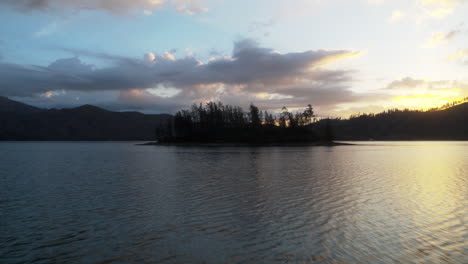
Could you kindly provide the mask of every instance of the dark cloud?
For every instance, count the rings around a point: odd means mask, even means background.
[[[414,79],[410,77],[406,77],[399,80],[392,81],[386,88],[386,89],[391,90],[410,89],[418,87],[423,84],[425,83],[425,81],[420,79]]]
[[[46,9],[49,5],[50,0],[5,0],[0,3],[0,4],[5,5],[10,5],[19,8],[23,10],[44,9]]]
[[[90,10],[99,10],[114,13],[127,13],[133,11],[145,11],[146,14],[150,14],[154,10],[159,9],[168,4],[174,7],[178,12],[192,15],[205,12],[207,9],[200,6],[199,2],[195,0],[1,0],[0,5],[12,7],[24,12],[37,11],[47,12],[52,11],[75,10],[73,11]]]
[[[153,9],[160,8],[165,1],[137,0],[127,1],[129,0],[95,0],[91,1],[87,0],[1,0],[0,5],[11,6],[22,11],[32,11],[36,10],[43,11],[54,11],[66,9],[83,10],[103,10],[113,12],[124,12],[135,9]]]
[[[405,77],[405,78],[398,80],[393,81],[389,84],[387,86],[384,90],[392,91],[390,90],[406,91],[410,93],[414,92],[417,88],[420,89],[429,91],[440,90],[445,90],[456,89],[464,91],[462,92],[468,91],[468,85],[462,82],[451,80],[438,80],[432,81],[419,79],[415,79],[410,77]]]
[[[142,59],[134,59],[97,53],[74,50],[74,55],[90,56],[107,60],[112,63],[112,66],[100,68],[87,64],[77,57],[59,59],[47,66],[29,66],[0,63],[0,94],[6,96],[29,97],[39,96],[58,97],[54,91],[64,91],[59,94],[65,99],[68,93],[86,93],[110,91],[119,94],[116,101],[123,107],[161,108],[170,109],[202,100],[221,100],[227,102],[238,103],[254,101],[275,106],[286,103],[292,106],[313,102],[317,104],[328,105],[354,101],[356,96],[347,89],[352,79],[352,71],[344,70],[328,70],[324,67],[333,61],[358,55],[357,52],[342,50],[323,50],[281,54],[271,49],[262,47],[252,40],[244,40],[235,43],[231,57],[223,57],[204,63],[191,56],[177,59],[170,53],[159,55],[149,53]]]
[[[462,29],[455,29],[445,33],[438,32],[433,34],[430,39],[429,39],[427,44],[429,47],[444,44],[449,42],[456,38],[459,34],[460,36],[462,32]]]
[[[438,39],[440,41],[448,41],[452,40],[462,33],[462,29],[455,29],[446,33],[442,33],[436,34],[432,37]]]
[[[444,39],[451,40],[453,39],[461,33],[461,30],[457,29],[455,30],[453,30],[449,32],[447,34],[446,33],[444,37],[446,38]]]

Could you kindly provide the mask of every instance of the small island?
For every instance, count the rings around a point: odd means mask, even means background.
[[[325,120],[318,122],[310,103],[304,110],[292,113],[284,106],[278,115],[263,111],[252,103],[247,112],[238,106],[225,105],[220,102],[209,102],[205,104],[192,105],[191,109],[186,109],[178,111],[172,120],[162,123],[156,130],[156,136],[157,142],[152,142],[144,145],[234,145],[289,145],[293,146],[302,145],[324,146],[345,145],[345,144],[332,142],[334,138],[331,125]]]

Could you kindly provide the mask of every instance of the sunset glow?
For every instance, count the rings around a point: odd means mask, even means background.
[[[246,107],[252,102],[271,112],[279,112],[284,105],[289,109],[301,109],[310,103],[321,116],[343,117],[364,112],[378,112],[393,108],[428,109],[437,107],[468,96],[468,78],[466,74],[468,58],[468,27],[465,23],[468,4],[462,0],[420,0],[284,1],[211,1],[161,0],[37,1],[0,1],[3,24],[8,26],[0,28],[0,32],[5,36],[0,42],[0,94],[15,100],[41,107],[73,107],[85,104],[92,104],[116,110],[135,110],[154,113],[172,113],[191,104],[213,100]]]
[[[453,89],[451,90],[442,90],[442,91],[423,94],[418,94],[407,96],[401,96],[393,98],[393,101],[399,105],[397,106],[405,106],[411,109],[416,109],[427,110],[433,108],[437,108],[449,103],[463,99],[460,96],[460,91],[457,89]]]
[[[467,263],[468,253],[468,199],[468,0],[0,0],[0,239],[0,263],[291,263]]]

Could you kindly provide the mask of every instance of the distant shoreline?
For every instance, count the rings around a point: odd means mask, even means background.
[[[237,143],[233,142],[219,143],[191,142],[179,142],[169,143],[147,142],[149,143],[135,144],[141,146],[193,146],[216,147],[242,147],[247,146],[258,147],[281,146],[292,146],[296,147],[305,146],[345,146],[356,145],[351,143],[327,142],[306,142],[300,143],[302,142],[292,143]]]

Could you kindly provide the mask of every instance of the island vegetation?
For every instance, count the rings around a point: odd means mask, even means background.
[[[330,125],[322,126],[311,126],[316,121],[313,108],[310,104],[302,111],[291,112],[284,106],[279,114],[272,114],[267,111],[263,111],[253,104],[250,104],[249,111],[244,111],[241,107],[237,106],[225,105],[220,102],[209,102],[205,104],[195,104],[189,109],[178,111],[175,115],[173,120],[162,125],[156,130],[156,137],[159,143],[249,143],[253,144],[278,143],[296,143],[329,142],[333,141],[333,133]]]

